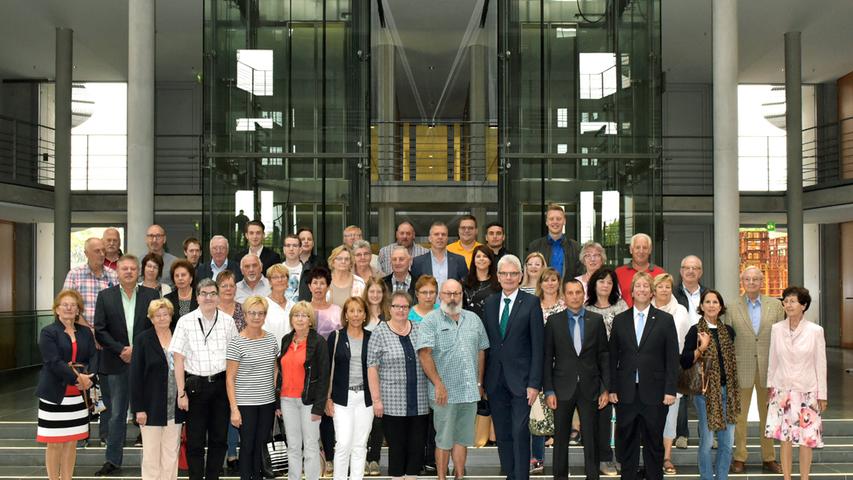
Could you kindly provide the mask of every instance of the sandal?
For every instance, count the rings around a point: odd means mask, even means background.
[[[667,475],[676,475],[677,471],[675,467],[672,463],[670,459],[666,458],[668,459],[664,459],[663,466],[663,473]]]

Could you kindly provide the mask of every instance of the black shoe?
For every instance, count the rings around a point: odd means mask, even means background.
[[[425,464],[422,470],[421,475],[428,476],[433,476],[437,473],[437,469],[435,465],[433,464]]]
[[[141,432],[137,437],[134,444],[135,447],[141,447],[143,446],[143,442]]]
[[[101,469],[94,473],[95,476],[111,476],[119,474],[121,470],[121,467],[115,465],[109,462],[105,462]]]
[[[238,459],[234,459],[230,460],[226,460],[227,468],[227,472],[230,474],[239,474],[239,464]]]

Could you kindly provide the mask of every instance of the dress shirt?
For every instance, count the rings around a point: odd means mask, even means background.
[[[760,329],[761,319],[761,299],[760,295],[756,297],[755,301],[750,300],[747,295],[746,298],[747,310],[750,318],[754,333],[757,335]]]
[[[696,325],[701,317],[701,316],[698,312],[698,307],[701,300],[701,287],[697,285],[695,292],[691,293],[686,286],[682,284],[681,288],[685,294],[689,305],[688,312],[690,322],[690,326]]]
[[[123,287],[119,288],[125,318],[128,337],[128,344],[133,346],[133,338],[136,302],[137,298],[138,286],[135,286],[132,291],[132,295],[128,295],[126,291]]]
[[[649,320],[649,315],[650,305],[647,305],[644,310],[638,310],[636,307],[632,308],[633,312],[634,326],[634,331],[636,332],[639,325],[639,316],[638,314],[642,313],[643,317],[644,330],[647,325]],[[635,381],[639,384],[639,372],[637,369],[635,376]],[[640,342],[642,337],[642,330],[637,337],[637,346]]]
[[[502,291],[500,306],[499,304],[499,313],[498,318],[500,319],[502,317],[504,308],[510,308],[510,315],[512,311],[512,307],[518,295],[519,289],[517,289],[509,295],[507,295]],[[508,298],[510,301],[508,305],[504,300]]]
[[[449,261],[448,257],[447,252],[445,252],[443,261],[441,262],[437,260],[434,254],[431,255],[432,269],[433,275],[434,276],[440,289],[442,285],[448,278]]]
[[[563,242],[563,235],[556,239],[548,235],[547,240],[551,248],[551,257],[548,261],[548,266],[553,268],[558,272],[563,272],[563,267],[565,259],[565,254],[562,242]]]
[[[217,266],[214,260],[211,260],[210,263],[212,276],[212,280],[216,281],[218,274],[227,269],[229,263],[227,257],[221,266]]]
[[[828,400],[827,381],[826,347],[823,327],[803,318],[795,331],[791,331],[789,319],[785,319],[772,325],[767,380],[767,387],[783,390],[792,390],[802,393],[815,393],[819,400]]]
[[[582,349],[582,342],[584,337],[585,325],[585,309],[582,307],[579,312],[576,313],[569,309],[566,310],[569,318],[568,327],[573,342],[576,346],[580,344]],[[578,322],[580,331],[580,335],[579,340],[575,338],[575,322]],[[579,348],[576,353],[580,354]]]
[[[62,288],[75,290],[83,297],[84,307],[83,315],[90,327],[94,327],[94,315],[98,294],[100,291],[118,284],[117,274],[113,269],[107,268],[103,268],[101,275],[97,276],[93,273],[88,263],[84,264],[69,270]]]
[[[267,297],[271,292],[270,282],[263,276],[261,276],[260,281],[256,284],[254,288],[250,288],[245,278],[236,284],[235,300],[242,304],[245,300],[251,296],[258,296]]]
[[[281,345],[283,337],[289,333],[292,329],[289,319],[290,312],[294,304],[294,301],[288,301],[283,309],[278,303],[267,297],[268,308],[263,328],[263,330],[273,334],[276,338],[278,345]]]
[[[392,293],[400,291],[409,293],[408,292],[412,282],[411,274],[407,273],[404,281],[398,280],[396,276],[392,275]]]
[[[213,319],[204,319],[200,308],[183,316],[178,320],[169,349],[173,353],[179,353],[185,357],[185,373],[204,376],[215,375],[225,370],[227,346],[231,339],[238,335],[235,323],[232,317],[218,309]]]

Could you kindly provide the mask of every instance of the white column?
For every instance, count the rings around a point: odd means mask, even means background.
[[[61,289],[70,266],[71,195],[70,191],[71,177],[72,74],[73,70],[73,30],[65,28],[56,28],[55,35],[55,97],[54,101],[55,123],[55,163],[54,186],[54,250],[53,277],[54,293],[58,293]]]
[[[127,252],[140,256],[146,252],[145,233],[149,225],[153,223],[154,211],[154,134],[155,42],[155,0],[130,0],[128,4],[128,74],[127,107]]]
[[[712,22],[713,26],[713,134],[714,156],[714,251],[715,272],[714,287],[719,290],[725,299],[735,298],[739,292],[739,218],[738,157],[738,20],[736,0],[713,0]]]
[[[380,28],[377,43],[375,50],[377,57],[376,67],[378,71],[377,80],[377,98],[378,144],[373,147],[378,149],[377,161],[379,170],[380,180],[395,180],[393,173],[402,168],[402,162],[399,166],[395,165],[395,143],[394,134],[396,130],[394,123],[396,119],[395,72],[395,47],[391,36],[386,29]]]
[[[801,286],[804,284],[804,240],[802,153],[802,96],[801,73],[801,32],[788,32],[784,35],[785,49],[786,130],[787,162],[787,191],[786,196],[788,243],[788,284]]]
[[[484,180],[486,173],[486,132],[488,97],[488,48],[485,43],[486,35],[482,29],[478,29],[469,47],[470,72],[469,99],[469,120],[472,122],[470,126],[470,143],[472,180]]]

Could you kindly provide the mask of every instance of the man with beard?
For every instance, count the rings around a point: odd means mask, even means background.
[[[438,478],[442,480],[446,478],[450,456],[453,456],[454,476],[458,479],[464,477],[467,447],[473,446],[474,426],[478,402],[483,396],[482,383],[485,367],[485,351],[489,346],[487,334],[480,318],[472,312],[462,309],[462,284],[450,278],[440,286],[440,308],[426,315],[420,325],[416,346],[423,369],[430,381],[428,392],[434,420],[436,450],[435,454]]]

